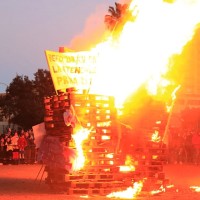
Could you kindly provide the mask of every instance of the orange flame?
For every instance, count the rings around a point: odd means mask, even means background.
[[[135,182],[133,185],[133,187],[129,187],[125,190],[124,191],[114,192],[112,193],[107,195],[108,198],[114,198],[112,197],[119,198],[133,199],[133,197],[137,196],[141,191],[143,186],[143,182],[141,181],[139,182]]]
[[[85,139],[87,139],[88,136],[91,130],[85,128],[81,128],[81,129],[75,132],[76,133],[72,135],[73,139],[74,139],[75,145],[77,152],[77,156],[73,163],[73,170],[76,171],[82,169],[84,167],[85,159],[84,152],[83,154],[82,144]]]
[[[200,186],[190,186],[190,189],[194,190],[196,192],[200,192]]]
[[[159,131],[155,130],[155,131],[152,136],[151,141],[156,142],[160,142],[161,140],[161,136],[159,135]]]
[[[180,89],[181,85],[178,85],[174,90],[172,93],[171,98],[172,96],[172,101],[171,105],[167,105],[167,112],[170,113],[170,112],[173,108],[176,98],[176,94],[179,89]]]
[[[130,10],[134,7],[132,15],[136,17],[133,22],[127,21],[117,39],[112,35],[103,42],[94,47],[90,52],[96,54],[96,72],[92,78],[89,92],[93,94],[101,94],[114,96],[117,107],[121,107],[127,97],[142,85],[145,85],[149,94],[156,97],[165,102],[171,97],[171,91],[168,97],[163,94],[170,85],[176,93],[179,83],[173,82],[166,78],[166,74],[169,70],[169,60],[172,55],[180,53],[188,41],[192,39],[195,30],[195,26],[200,22],[200,2],[196,0],[177,0],[172,3],[167,3],[161,0],[133,0],[129,6]],[[82,148],[82,141],[87,138],[89,132],[87,128],[77,132],[73,135],[78,153],[78,157],[74,165],[75,170],[81,169],[84,165],[85,160]],[[110,198],[114,197],[121,198],[132,199],[140,193],[143,186],[143,181],[133,183],[133,187],[130,187],[125,190],[112,193],[106,196]],[[151,139],[161,141],[157,132]],[[127,164],[125,170],[133,170],[133,165]],[[152,194],[162,191],[152,191]],[[125,169],[121,167],[122,172]],[[88,127],[91,125],[88,122]],[[174,102],[173,96],[172,101]]]
[[[125,24],[118,40],[112,38],[112,36],[106,39],[106,41],[97,45],[92,51],[98,54],[97,61],[97,69],[96,74],[92,81],[90,92],[95,93],[110,95],[114,96],[116,101],[117,105],[121,105],[124,101],[126,97],[145,83],[150,95],[159,95],[160,98],[164,98],[163,101],[166,101],[166,97],[163,97],[163,90],[165,90],[167,86],[172,85],[177,86],[177,83],[173,83],[166,79],[164,76],[168,70],[169,58],[174,54],[180,53],[185,44],[191,39],[194,33],[194,29],[200,18],[199,9],[200,5],[198,1],[182,1],[178,0],[173,3],[167,3],[160,0],[139,1],[135,0],[130,4],[130,8],[137,8],[137,16],[134,22],[128,22]],[[134,9],[133,15],[135,15],[136,9]],[[159,90],[161,94],[157,94]]]
[[[124,165],[126,166],[119,166],[119,171],[122,172],[135,171],[135,167],[133,166],[128,166]]]
[[[138,162],[134,160],[134,158],[132,156],[128,155],[126,155],[125,165],[123,165],[119,166],[119,171],[122,172],[126,172],[135,171],[136,167],[134,166],[138,165]]]
[[[155,190],[151,191],[151,194],[154,195],[164,192],[165,192],[165,190],[164,186],[162,186],[157,190]]]

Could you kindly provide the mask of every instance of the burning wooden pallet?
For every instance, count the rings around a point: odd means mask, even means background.
[[[166,145],[161,142],[162,141],[159,142],[147,141],[145,146],[140,149],[139,153],[135,154],[136,158],[137,156],[138,163],[137,167],[138,166],[136,170],[141,173],[141,175],[145,180],[143,187],[144,190],[149,190],[157,188],[157,189],[162,186],[164,186],[169,182],[168,178],[167,180],[163,171],[163,164],[165,164],[167,160],[167,150]]]
[[[64,93],[51,97],[45,98],[44,102],[46,111],[45,120],[46,131],[48,136],[65,138],[66,145],[70,146],[70,142],[72,138],[73,130],[71,126],[67,127],[63,119],[63,112],[72,105],[82,127],[89,129],[90,133],[87,139],[83,142],[82,147],[86,160],[83,169],[72,173],[68,173],[65,171],[51,170],[47,169],[47,174],[52,176],[47,177],[47,182],[52,186],[61,186],[71,194],[93,194],[106,195],[113,191],[125,189],[130,186],[136,181],[147,179],[146,183],[153,182],[160,185],[166,182],[164,175],[162,171],[163,161],[162,159],[165,154],[165,148],[159,146],[160,144],[152,142],[148,142],[144,148],[139,150],[138,153],[133,152],[134,156],[137,160],[138,164],[135,171],[120,171],[121,160],[118,157],[116,153],[116,144],[118,139],[118,133],[116,127],[116,121],[117,115],[113,97],[98,95]]]

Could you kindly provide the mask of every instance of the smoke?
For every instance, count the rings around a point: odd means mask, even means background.
[[[105,31],[104,16],[105,16],[107,11],[104,6],[100,5],[101,6],[97,6],[96,9],[95,13],[91,14],[85,23],[84,30],[73,38],[68,46],[72,49],[77,51],[84,50],[88,50],[95,46],[95,45],[103,40],[103,35],[104,37]]]
[[[103,41],[110,33],[106,28],[104,21],[104,18],[107,13],[108,15],[108,11],[109,7],[110,6],[115,8],[115,4],[112,4],[111,6],[110,4],[107,8],[103,5],[98,5],[96,8],[95,12],[89,16],[85,23],[84,30],[73,38],[68,46],[70,48],[76,51],[78,51],[85,50],[83,51],[89,50],[94,47],[99,43]],[[122,0],[118,1],[115,2],[122,4],[128,3],[126,4],[128,4],[132,1],[130,0]]]

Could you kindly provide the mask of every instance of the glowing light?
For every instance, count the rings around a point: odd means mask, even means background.
[[[190,189],[194,190],[196,192],[200,192],[200,186],[190,186]]]
[[[174,90],[172,93],[171,98],[172,96],[172,103],[169,105],[167,105],[167,112],[170,112],[172,109],[174,105],[176,98],[176,94],[179,89],[180,89],[181,85],[178,85]]]
[[[83,195],[85,196],[81,195],[80,198],[83,198],[88,199],[90,197],[87,195]]]
[[[133,187],[129,187],[125,190],[124,191],[114,192],[110,194],[107,195],[108,198],[111,198],[116,197],[114,198],[119,198],[134,199],[132,198],[136,196],[141,192],[143,185],[142,181],[138,182],[135,182],[133,185]]]
[[[195,27],[200,21],[200,1],[177,0],[172,3],[167,3],[161,0],[133,0],[128,8],[133,9],[133,15],[137,16],[134,22],[127,21],[117,39],[113,37],[105,38],[104,42],[98,44],[98,45],[90,51],[99,57],[96,58],[96,70],[92,79],[89,92],[93,94],[101,94],[114,96],[116,102],[116,106],[121,107],[127,97],[141,86],[145,84],[146,88],[151,96],[156,96],[162,101],[167,102],[171,97],[171,91],[169,96],[162,95],[170,85],[173,89],[169,90],[174,92],[172,95],[172,100],[174,103],[175,94],[180,87],[176,80],[172,82],[166,78],[166,74],[169,70],[169,60],[173,54],[179,54],[188,41],[192,38],[195,31]],[[131,187],[124,191],[112,193],[107,197],[131,198],[140,192],[143,184],[141,182],[134,183],[134,187]],[[76,168],[81,168],[84,164],[84,158],[81,146],[81,136],[87,137],[90,132],[86,129],[77,133],[73,136],[79,151],[80,160],[76,162],[77,164]],[[101,122],[97,123],[97,127],[106,127],[110,126],[111,121],[107,122]],[[160,135],[156,132],[152,137],[152,141],[160,141]],[[127,171],[135,165],[129,164],[125,164]],[[168,107],[170,113],[173,103]],[[87,127],[92,126],[88,121]],[[109,107],[105,103],[104,108]]]
[[[154,195],[164,192],[165,192],[165,188],[162,186],[157,190],[155,190],[151,191],[151,194]]]
[[[81,128],[81,129],[75,132],[76,133],[72,135],[73,139],[74,139],[75,145],[77,152],[77,157],[73,164],[73,170],[76,171],[82,169],[84,166],[85,161],[85,157],[83,153],[82,144],[85,139],[87,139],[88,136],[91,130],[83,128]]]
[[[157,143],[161,141],[161,136],[160,136],[158,131],[156,130],[153,134],[151,140],[151,141],[156,142],[157,142]]]
[[[112,138],[110,136],[106,135],[102,135],[101,139],[102,137],[102,140],[110,140]]]
[[[172,183],[171,185],[167,185],[166,188],[173,188],[174,186]]]
[[[135,169],[135,165],[137,165],[137,161],[134,161],[133,157],[129,155],[126,155],[125,164],[126,165],[123,165],[119,166],[119,170],[120,172],[124,172],[135,171],[136,167]]]
[[[133,166],[129,166],[123,165],[125,166],[119,166],[119,170],[120,172],[124,172],[135,171],[135,167]]]
[[[158,159],[158,155],[152,155],[152,158],[153,160]]]
[[[129,7],[133,9],[133,16],[137,11],[137,17],[133,22],[127,21],[120,34],[119,38],[115,39],[111,37],[96,46],[92,51],[98,52],[97,65],[96,73],[92,81],[90,92],[95,93],[110,95],[114,96],[116,100],[116,104],[119,106],[123,103],[126,97],[145,83],[149,94],[159,96],[163,101],[167,101],[167,97],[163,95],[163,91],[165,91],[169,85],[173,86],[175,88],[177,84],[166,79],[165,75],[168,70],[169,64],[169,60],[173,54],[179,54],[184,46],[192,37],[195,31],[195,27],[198,23],[200,18],[200,13],[199,11],[200,5],[198,1],[182,1],[178,0],[173,3],[167,3],[160,0],[133,0]]]
[[[114,155],[112,153],[106,154],[105,158],[106,157],[107,158],[114,158]]]

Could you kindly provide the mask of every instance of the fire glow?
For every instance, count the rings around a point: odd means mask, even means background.
[[[142,181],[138,182],[135,182],[133,186],[134,187],[128,187],[126,190],[122,191],[114,192],[106,196],[109,198],[113,198],[113,197],[117,198],[121,198],[132,199],[140,193],[142,189],[143,185]]]
[[[85,161],[85,157],[83,153],[82,144],[85,139],[87,139],[88,135],[89,135],[90,131],[91,130],[87,129],[82,128],[82,129],[74,133],[76,134],[72,135],[73,139],[74,139],[77,153],[77,156],[73,163],[73,170],[76,171],[82,169],[84,166]]]
[[[153,133],[151,141],[152,140],[154,142],[160,142],[161,141],[161,137],[159,136],[159,132],[157,130]]]
[[[121,106],[127,97],[132,93],[138,89],[141,85],[145,84],[146,88],[150,94],[165,102],[171,97],[172,91],[175,91],[179,84],[166,79],[165,74],[168,72],[170,65],[169,59],[175,54],[180,54],[183,48],[192,38],[195,31],[195,27],[200,20],[200,5],[199,1],[180,0],[174,1],[174,3],[168,3],[161,0],[136,0],[131,2],[129,9],[134,8],[133,14],[135,17],[135,21],[127,21],[117,39],[111,36],[95,46],[91,51],[92,55],[94,53],[98,56],[96,60],[96,72],[92,78],[89,92],[93,94],[101,94],[114,96],[117,106]],[[135,182],[133,187],[129,187],[124,191],[114,192],[108,195],[109,198],[115,197],[120,198],[132,198],[141,192],[142,186],[142,182]],[[89,135],[77,132],[74,136],[76,143],[76,148],[81,148],[81,139],[80,135]],[[121,166],[122,171],[135,170],[131,165]],[[81,164],[81,166],[76,166],[79,170],[84,164],[84,160],[82,154],[80,155],[81,160],[76,162]],[[160,140],[158,133],[154,133],[152,140]],[[169,92],[166,91],[169,86],[174,89]],[[88,128],[90,125],[88,121]]]
[[[151,191],[151,194],[154,195],[159,194],[163,192],[165,192],[165,188],[162,186],[157,190],[155,190]]]
[[[178,0],[173,3],[168,3],[161,0],[141,0],[139,1],[132,1],[130,8],[137,8],[137,15],[135,21],[132,22],[127,20],[127,22],[123,28],[119,38],[116,40],[112,38],[112,36],[96,46],[92,51],[97,52],[98,53],[96,73],[92,81],[90,92],[95,93],[110,95],[114,96],[116,101],[119,105],[124,102],[125,98],[143,84],[145,83],[146,87],[150,94],[159,96],[164,102],[167,98],[163,94],[167,86],[171,85],[175,88],[178,83],[173,83],[166,79],[164,76],[168,70],[170,57],[175,54],[179,54],[184,46],[192,37],[194,33],[196,24],[199,22],[200,18],[199,8],[200,6],[198,1],[183,1]],[[135,13],[135,9],[134,10],[133,16]]]
[[[200,192],[200,186],[192,186],[189,188],[196,192]]]

